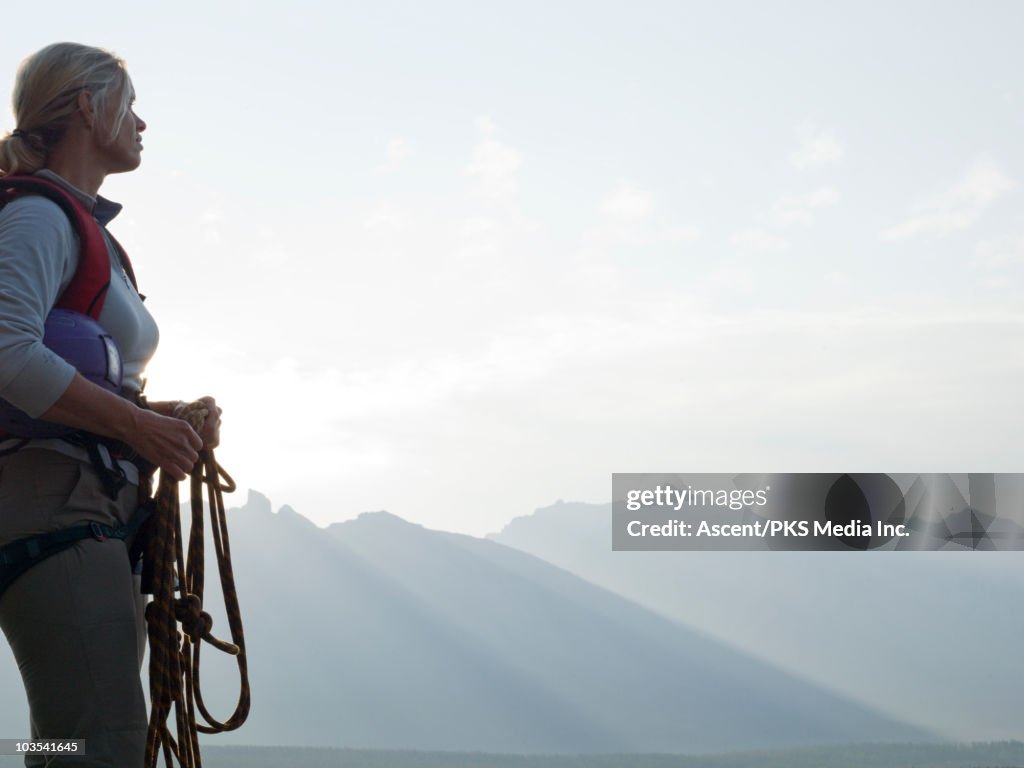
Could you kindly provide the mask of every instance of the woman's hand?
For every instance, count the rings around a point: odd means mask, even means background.
[[[161,415],[153,411],[138,409],[136,416],[136,428],[124,441],[150,463],[169,473],[175,480],[182,481],[188,476],[199,457],[199,450],[204,446],[201,438],[189,424],[182,420]]]
[[[41,415],[43,419],[120,440],[138,452],[143,458],[180,481],[185,479],[198,459],[198,452],[203,446],[203,440],[188,423],[156,411],[146,410],[76,374],[65,392],[49,410]]]
[[[186,421],[196,428],[201,439],[203,449],[213,449],[219,445],[219,433],[222,409],[217,406],[214,397],[206,396],[192,402],[178,401],[152,401],[148,403],[149,408],[159,414]],[[203,412],[199,416],[196,412]]]

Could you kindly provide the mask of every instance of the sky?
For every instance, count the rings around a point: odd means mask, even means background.
[[[110,228],[129,252],[162,335],[146,389],[155,400],[216,396],[225,413],[220,460],[242,488],[259,491],[322,525],[382,509],[431,528],[483,535],[556,500],[610,502],[612,472],[1020,472],[1022,341],[1024,63],[1021,3],[347,2],[54,3],[4,8],[5,43],[0,50],[0,98],[7,105],[18,61],[51,41],[74,40],[111,49],[126,59],[147,127],[142,168],[107,180],[100,192],[126,206]],[[0,129],[15,128],[8,109]]]

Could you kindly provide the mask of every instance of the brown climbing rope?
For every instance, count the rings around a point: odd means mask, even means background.
[[[214,733],[238,729],[248,716],[250,700],[246,653],[239,605],[232,571],[223,493],[235,490],[234,480],[216,463],[212,450],[203,450],[191,474],[191,524],[186,561],[184,557],[177,481],[162,472],[154,501],[154,510],[145,527],[144,568],[151,581],[153,600],[146,609],[150,650],[149,679],[152,708],[147,741],[145,768],[155,768],[161,749],[167,768],[176,760],[182,768],[201,768],[198,733]],[[200,683],[200,648],[204,640],[218,649],[236,657],[240,679],[240,694],[235,710],[227,720],[217,721],[208,711],[202,699]],[[217,639],[211,634],[212,618],[203,609],[204,579],[204,524],[203,489],[205,484],[209,503],[211,528],[232,642]],[[195,402],[186,407],[182,416],[199,432],[206,415],[205,403]],[[167,722],[173,705],[178,739],[173,738]],[[196,706],[207,725],[196,723]]]

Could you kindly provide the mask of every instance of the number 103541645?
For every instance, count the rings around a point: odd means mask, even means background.
[[[29,754],[52,755],[85,755],[85,741],[70,739],[49,739],[43,740],[21,739],[0,739],[0,755],[20,755]]]

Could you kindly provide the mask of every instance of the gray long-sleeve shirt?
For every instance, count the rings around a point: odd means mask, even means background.
[[[0,210],[0,396],[35,418],[48,410],[62,396],[75,374],[74,368],[42,344],[45,318],[74,275],[79,259],[79,240],[68,217],[55,202],[38,195],[17,198]],[[155,351],[158,339],[157,325],[132,286],[108,237],[108,249],[111,259],[111,283],[98,321],[116,341],[122,357],[125,389],[140,390],[142,370]],[[36,174],[66,188],[91,211],[106,235],[105,225],[121,211],[121,205],[98,196],[94,199],[51,171],[43,170]]]

